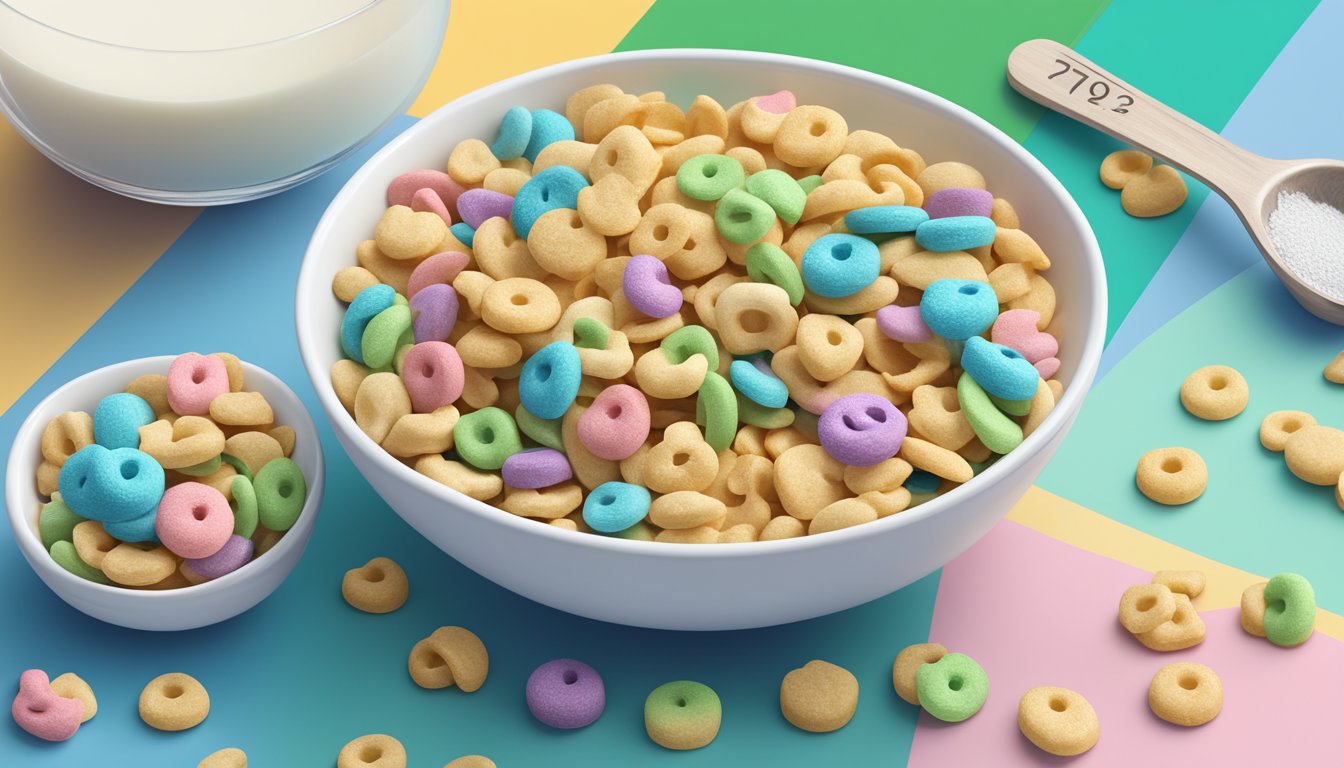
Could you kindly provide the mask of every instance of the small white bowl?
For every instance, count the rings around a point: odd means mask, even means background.
[[[297,396],[281,381],[266,370],[244,362],[246,389],[261,393],[273,407],[277,424],[292,426],[297,436],[292,457],[303,471],[309,494],[297,521],[272,549],[235,571],[199,585],[169,590],[138,590],[100,584],[75,576],[56,563],[41,543],[37,523],[42,500],[36,489],[35,472],[42,459],[39,440],[48,421],[64,411],[82,410],[91,414],[102,396],[122,391],[131,380],[143,374],[166,374],[173,357],[163,356],[137,359],[97,369],[63,385],[37,405],[18,430],[7,467],[5,496],[9,520],[20,551],[43,582],[71,606],[99,620],[133,629],[167,631],[191,629],[224,621],[248,610],[273,592],[295,567],[306,546],[318,514],[324,483],[324,461],[313,421]]]
[[[861,604],[898,589],[944,565],[988,531],[1021,498],[1061,442],[1094,378],[1105,335],[1107,294],[1100,250],[1082,212],[1051,173],[1012,139],[968,111],[916,87],[864,71],[803,58],[742,51],[671,49],[605,55],[548,67],[481,89],[441,108],[391,142],[356,173],[329,206],[310,242],[297,286],[296,325],[305,366],[336,435],[359,470],[388,504],[422,535],[474,571],[526,597],[575,614],[629,625],[688,630],[749,628],[806,619]],[[661,90],[682,106],[702,91],[725,103],[788,88],[800,101],[839,109],[851,128],[887,132],[900,144],[917,149],[928,161],[961,160],[981,169],[994,192],[1012,201],[1029,231],[1054,259],[1049,276],[1060,296],[1056,324],[1063,329],[1060,378],[1068,387],[1056,409],[1028,439],[969,483],[927,503],[875,522],[821,535],[780,541],[734,544],[686,545],[636,541],[567,531],[519,517],[464,496],[418,473],[384,451],[361,431],[336,397],[328,373],[342,355],[337,338],[343,306],[331,293],[331,279],[339,268],[353,264],[356,244],[369,238],[386,205],[385,187],[396,175],[415,168],[441,168],[457,140],[494,137],[501,114],[515,104],[562,109],[567,95],[580,88],[609,81],[633,93]]]

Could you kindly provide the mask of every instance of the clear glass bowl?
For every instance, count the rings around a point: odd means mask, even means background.
[[[449,9],[449,0],[372,0],[321,26],[250,44],[201,50],[158,50],[101,41],[43,23],[44,12],[21,13],[19,0],[0,0],[0,110],[26,140],[56,163],[89,182],[129,197],[167,204],[210,205],[238,202],[278,193],[322,173],[402,114],[421,88],[440,50]]]

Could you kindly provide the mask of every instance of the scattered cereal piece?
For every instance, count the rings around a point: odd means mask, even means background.
[[[1103,160],[1100,167],[1100,179],[1106,186],[1116,190],[1122,190],[1128,182],[1149,172],[1153,165],[1153,158],[1146,153],[1136,150],[1120,150],[1107,155]]]
[[[1028,690],[1021,698],[1018,709],[1018,726],[1025,737],[1041,750],[1053,755],[1066,757],[1081,754],[1091,749],[1099,739],[1099,720],[1093,707],[1083,696],[1069,689],[1057,687],[1039,687]]]
[[[1247,587],[1242,594],[1240,604],[1241,614],[1241,625],[1246,632],[1254,636],[1261,637],[1266,637],[1265,626],[1266,605],[1264,593],[1268,582],[1258,582]]]
[[[1302,576],[1291,573],[1281,573],[1270,579],[1263,589],[1264,610],[1263,625],[1266,637],[1273,643],[1280,646],[1295,646],[1306,642],[1314,631],[1317,609],[1314,591],[1310,583]]]
[[[1159,165],[1153,167],[1144,174],[1134,176],[1127,181],[1121,193],[1121,204],[1126,213],[1134,217],[1145,218],[1163,216],[1176,210],[1185,202],[1188,192],[1185,182],[1179,173],[1171,166]]]
[[[1205,590],[1206,578],[1204,572],[1196,570],[1158,570],[1154,575],[1152,582],[1166,586],[1174,593],[1184,594],[1192,600],[1200,595]]]
[[[415,683],[423,688],[436,689],[455,685],[465,693],[471,693],[480,688],[488,674],[488,652],[478,636],[462,627],[446,626],[436,630],[429,636],[416,643],[408,656],[408,670]]]
[[[1180,389],[1180,399],[1187,411],[1199,418],[1209,420],[1225,420],[1233,417],[1244,411],[1249,399],[1249,389],[1246,381],[1237,369],[1221,365],[1211,365],[1198,369],[1186,378]]]
[[[1328,381],[1338,384],[1344,384],[1344,351],[1342,351],[1324,368],[1324,376]]]
[[[792,670],[784,677],[780,689],[780,705],[783,716],[792,724],[802,730],[813,732],[828,732],[837,730],[847,724],[854,714],[859,699],[859,684],[854,675],[842,667],[820,660],[811,660],[804,667]]]
[[[677,681],[664,684],[654,689],[645,700],[644,719],[646,730],[651,740],[664,748],[676,750],[691,750],[706,746],[717,736],[722,718],[722,706],[718,695],[706,685],[691,681]]]
[[[382,614],[397,610],[405,603],[409,592],[409,584],[404,570],[394,561],[385,557],[375,557],[362,566],[345,572],[341,585],[342,595],[351,606],[368,613]]]
[[[71,698],[80,700],[84,706],[81,723],[89,721],[96,715],[98,707],[96,698],[90,686],[84,680],[74,673],[65,673],[50,681],[50,686],[52,691],[59,696],[69,699]]]
[[[198,764],[196,768],[247,768],[248,763],[246,754],[243,750],[231,747],[219,750],[207,756]]]
[[[1141,492],[1153,501],[1168,505],[1178,505],[1188,503],[1201,496],[1207,485],[1208,478],[1206,465],[1198,454],[1187,448],[1174,447],[1152,450],[1140,458],[1135,479]]]
[[[1191,727],[1203,725],[1214,719],[1221,710],[1223,699],[1221,681],[1213,670],[1205,665],[1191,662],[1178,662],[1166,665],[1158,670],[1151,681],[1148,693],[1149,705],[1154,714],[1163,720],[1177,725]]]
[[[910,645],[898,654],[893,665],[893,686],[898,695],[906,702],[915,705],[920,704],[917,686],[917,672],[923,665],[934,663],[947,654],[947,648],[935,642]]]
[[[446,768],[496,768],[496,764],[490,759],[484,756],[478,755],[469,755],[455,759],[443,767]]]
[[[1206,634],[1206,626],[1186,595],[1178,593],[1171,593],[1176,602],[1176,608],[1171,618],[1150,631],[1134,634],[1143,645],[1153,650],[1165,652],[1185,649],[1202,643]]]
[[[209,713],[210,701],[207,691],[194,677],[183,673],[168,673],[151,680],[141,692],[139,700],[139,713],[142,720],[155,729],[166,731],[179,731],[192,728],[204,721]]]
[[[64,741],[73,736],[84,720],[85,704],[80,698],[62,696],[53,689],[44,671],[37,669],[23,671],[20,677],[19,688],[12,705],[11,712],[15,722],[21,729],[36,737],[49,741]]]
[[[527,680],[525,696],[529,710],[540,722],[558,729],[574,729],[584,727],[596,721],[604,710],[606,701],[605,688],[601,676],[590,666],[574,659],[558,659],[544,664],[535,669]]]
[[[355,739],[347,743],[339,752],[336,763],[337,768],[407,768],[407,757],[405,749],[401,742],[393,737],[383,734],[369,734]]]
[[[1151,631],[1172,619],[1176,609],[1176,601],[1170,588],[1163,584],[1154,583],[1143,585],[1137,585],[1126,589],[1121,598],[1119,614],[1120,621],[1127,631],[1136,634]]]
[[[1285,449],[1288,439],[1293,433],[1316,424],[1316,419],[1309,414],[1301,411],[1295,411],[1285,410],[1272,412],[1262,420],[1259,432],[1260,442],[1266,449],[1277,452],[1281,452]]]
[[[1284,460],[1291,472],[1300,479],[1315,485],[1334,486],[1344,469],[1344,430],[1317,424],[1301,428],[1290,435],[1284,445]]]
[[[988,695],[988,679],[982,667],[971,657],[958,653],[948,653],[935,662],[921,665],[916,672],[917,695],[921,706],[933,716],[946,722],[961,722],[976,714],[982,707]]]

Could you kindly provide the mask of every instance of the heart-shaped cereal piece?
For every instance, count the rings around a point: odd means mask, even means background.
[[[1059,347],[1057,339],[1050,333],[1038,330],[1040,315],[1035,310],[1025,309],[1011,309],[1000,314],[991,328],[991,341],[1009,347],[1021,353],[1029,362],[1038,363],[1053,357],[1057,354]]]
[[[625,176],[613,173],[603,177],[593,184],[580,190],[577,199],[577,209],[584,224],[603,236],[616,237],[631,233],[639,223],[642,215],[639,206],[639,196],[635,187]]]
[[[768,95],[756,97],[751,100],[756,106],[765,111],[778,114],[783,114],[787,113],[797,106],[795,94],[788,90],[781,90]]]
[[[1060,360],[1054,357],[1051,357],[1038,361],[1033,364],[1042,378],[1042,379],[1049,380],[1057,373],[1061,364]]]
[[[1171,213],[1180,207],[1186,199],[1188,192],[1185,182],[1177,171],[1170,166],[1160,165],[1154,167],[1146,173],[1132,177],[1125,185],[1121,194],[1121,203],[1124,210],[1132,216],[1143,218],[1157,217]]]
[[[166,469],[174,469],[199,464],[221,454],[224,450],[225,440],[224,434],[216,424],[208,418],[197,416],[181,416],[173,422],[161,419],[140,428],[140,450],[150,455]]]
[[[417,212],[406,206],[395,205],[388,208],[375,228],[375,241],[379,250],[388,257],[399,260],[419,259],[430,255],[436,251],[448,233],[448,226],[439,214],[427,211]]]

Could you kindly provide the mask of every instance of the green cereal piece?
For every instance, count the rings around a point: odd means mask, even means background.
[[[745,172],[740,162],[734,158],[717,154],[703,154],[691,158],[682,163],[676,175],[678,189],[688,197],[698,200],[707,201],[720,200],[728,192],[741,186],[745,177]]]
[[[103,572],[85,563],[78,555],[72,542],[63,540],[55,543],[50,549],[51,558],[59,565],[71,573],[81,578],[100,584],[111,584],[110,580],[105,576]]]
[[[764,201],[749,193],[739,189],[731,189],[720,199],[716,206],[714,216],[716,227],[725,240],[738,244],[747,244],[760,239],[769,231],[776,219],[774,209]]]
[[[497,471],[508,457],[522,450],[521,438],[513,418],[504,410],[492,406],[461,416],[454,429],[454,440],[457,453],[467,463],[479,469]]]
[[[766,169],[753,174],[747,179],[745,188],[747,192],[766,202],[783,221],[789,224],[796,224],[802,215],[806,200],[806,193],[799,183],[784,171],[776,169]]]
[[[395,353],[392,365],[394,371],[400,376],[402,372],[405,358],[414,345],[413,342],[413,330],[411,330],[411,342],[406,341],[404,336]]]
[[[223,452],[220,457],[222,463],[233,466],[239,475],[244,476],[249,480],[253,480],[254,478],[250,468],[239,458]]]
[[[1021,427],[998,409],[983,388],[967,373],[963,372],[957,383],[957,396],[963,413],[977,436],[992,451],[999,454],[1005,454],[1018,446],[1024,439]]]
[[[390,366],[402,338],[412,328],[412,314],[408,305],[394,304],[376,315],[369,322],[362,336],[361,349],[365,365],[371,368],[382,368]]]
[[[659,347],[673,364],[681,364],[695,354],[702,354],[707,358],[709,371],[717,370],[719,363],[718,346],[711,333],[702,326],[688,325],[674,331],[663,339]]]
[[[1265,613],[1263,622],[1266,637],[1274,644],[1287,647],[1299,645],[1307,640],[1313,633],[1316,619],[1317,606],[1312,586],[1304,577],[1293,573],[1281,573],[1270,579],[1264,590]]]
[[[989,394],[990,401],[1001,411],[1009,415],[1016,416],[1024,416],[1029,413],[1031,406],[1032,399],[1022,400],[1006,400]]]
[[[212,474],[220,469],[222,463],[221,456],[215,456],[207,460],[191,466],[176,468],[174,471],[191,476],[200,477]]]
[[[682,750],[700,748],[712,742],[718,733],[722,719],[722,706],[718,695],[710,688],[702,683],[684,680],[666,683],[654,689],[646,699],[644,707],[644,721],[648,735],[654,742],[666,748]]]
[[[543,419],[531,413],[519,404],[514,413],[516,423],[521,433],[542,446],[554,449],[563,452],[564,448],[562,433],[562,426],[563,418],[551,419]]]
[[[705,441],[718,453],[730,447],[736,435],[738,427],[738,399],[729,381],[712,370],[707,373],[697,395],[697,422],[704,427]]]
[[[805,194],[811,194],[809,193],[822,184],[823,180],[820,175],[813,175],[799,179],[798,184],[803,190]]]
[[[794,411],[786,407],[776,408],[769,408],[737,393],[738,414],[740,419],[743,423],[767,429],[778,429],[791,426],[795,418]]]
[[[233,534],[247,538],[251,538],[257,527],[259,520],[259,509],[257,495],[250,477],[239,475],[233,478],[230,487],[232,498],[230,506],[234,514],[234,525]]]
[[[408,298],[399,293],[394,293],[393,305],[400,306],[409,306]]]
[[[961,722],[976,714],[984,704],[988,693],[988,679],[982,667],[970,657],[960,653],[948,653],[936,662],[922,665],[915,674],[919,703],[931,715],[946,722]]]
[[[277,458],[268,462],[257,472],[253,483],[257,504],[260,524],[273,531],[286,531],[294,525],[303,509],[307,492],[306,482],[301,470],[295,462],[287,458]]]
[[[38,523],[39,535],[43,545],[48,550],[59,541],[71,542],[74,527],[87,519],[76,514],[62,500],[54,499],[41,507]]]
[[[651,524],[644,520],[640,520],[633,525],[621,531],[609,534],[612,538],[618,538],[630,540],[649,541],[655,540],[656,531]]]
[[[573,323],[573,343],[575,347],[604,350],[607,346],[609,339],[609,329],[601,321],[588,317],[580,317]]]
[[[753,281],[773,284],[785,290],[792,305],[796,307],[801,303],[804,297],[804,284],[798,267],[788,255],[779,246],[764,241],[755,244],[748,249],[745,258],[745,264],[748,275]]]

